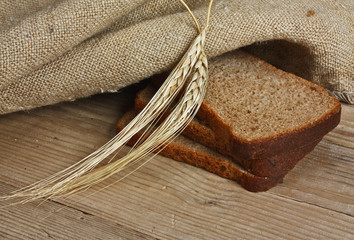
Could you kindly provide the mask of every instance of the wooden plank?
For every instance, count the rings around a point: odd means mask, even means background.
[[[12,239],[16,240],[21,239],[34,239],[38,240],[43,239],[108,239],[153,239],[152,237],[119,225],[113,222],[101,219],[88,213],[64,206],[61,204],[49,201],[42,204],[34,203],[3,208],[0,208],[0,239]],[[0,191],[3,192],[13,191],[15,188],[0,182]]]
[[[354,149],[354,106],[352,105],[342,103],[341,123],[332,131],[324,137],[324,139],[334,144],[344,146],[349,148]]]
[[[249,193],[233,182],[221,178],[197,168],[162,157],[157,157],[145,166],[124,180],[90,196],[90,194],[117,180],[120,176],[115,176],[87,192],[59,201],[101,218],[158,238],[173,239],[207,238],[212,239],[247,238],[268,239],[281,238],[294,239],[325,238],[351,239],[354,235],[352,228],[353,221],[353,140],[352,115],[354,106],[343,105],[343,116],[340,126],[323,140],[319,145],[286,176],[284,183],[265,193]],[[131,102],[130,93],[123,93],[97,96],[92,98],[35,110],[28,113],[17,113],[0,116],[0,182],[7,183],[17,187],[24,186],[69,166],[99,147],[114,135],[115,123]]]
[[[66,202],[86,211],[92,211],[93,215],[103,214],[105,218],[125,223],[144,233],[148,233],[158,238],[169,239],[201,239],[205,238],[212,239],[305,239],[351,239],[354,235],[354,231],[351,227],[354,223],[354,217],[294,199],[278,196],[269,192],[256,194],[245,191],[233,182],[223,179],[199,169],[161,157],[157,157],[143,168],[126,179],[82,201],[79,196],[75,196]],[[108,184],[112,183],[119,178],[117,176],[91,190],[97,190]],[[104,203],[97,203],[97,198],[105,199]],[[88,196],[91,191],[80,196]],[[112,211],[116,206],[124,206]]]
[[[354,216],[354,149],[332,144],[324,140],[318,144],[312,152],[298,163],[294,169],[285,176],[283,183],[270,190],[273,193],[286,197],[309,203]]]

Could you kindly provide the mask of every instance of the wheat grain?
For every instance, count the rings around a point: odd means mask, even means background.
[[[17,191],[9,197],[24,197],[34,199],[55,195],[63,191],[63,189],[67,189],[66,185],[71,185],[71,182],[93,169],[101,162],[116,151],[126,143],[129,139],[159,116],[173,100],[181,89],[200,55],[205,38],[205,31],[203,31],[196,38],[187,52],[180,62],[172,72],[147,106],[118,134],[107,143],[93,153],[76,164],[48,178]],[[127,166],[124,163],[122,167]]]
[[[195,66],[195,73],[187,86],[185,94],[172,112],[157,129],[148,136],[144,142],[131,152],[122,158],[118,160],[85,175],[71,182],[54,194],[67,193],[72,193],[86,188],[98,183],[123,170],[130,164],[138,162],[150,153],[158,150],[162,150],[163,146],[169,142],[179,134],[191,121],[197,112],[202,102],[205,95],[208,75],[208,66],[207,59],[203,51],[202,52]],[[49,189],[47,194],[51,195],[54,193]],[[42,192],[37,192],[37,194],[42,194]]]
[[[153,98],[140,114],[135,117],[121,132],[100,148],[90,155],[68,168],[54,175],[15,192],[6,199],[12,198],[23,197],[30,198],[31,200],[43,197],[47,197],[51,195],[55,195],[62,191],[62,189],[66,189],[65,185],[69,184],[93,169],[102,161],[111,155],[126,143],[134,135],[143,128],[152,122],[160,115],[173,100],[181,89],[200,55],[205,39],[205,31],[202,31],[196,38],[180,62],[171,73],[159,90]]]
[[[192,120],[200,106],[205,94],[207,78],[207,59],[203,50],[209,19],[212,0],[211,1],[209,7],[206,27],[202,32],[195,18],[187,5],[185,5],[196,24],[199,33],[183,57],[148,104],[121,132],[100,148],[82,160],[68,168],[63,170],[52,176],[15,192],[10,196],[5,199],[23,197],[27,198],[23,202],[31,201],[41,198],[51,198],[59,194],[67,193],[71,193],[93,185],[124,169],[130,164],[134,163],[140,160],[151,152],[161,147],[179,134],[186,125]],[[129,139],[146,126],[153,123],[166,109],[175,98],[185,83],[193,68],[196,70],[188,86],[184,96],[174,110],[159,128],[156,129],[142,144],[122,158],[94,171],[92,171],[98,164],[122,147]]]

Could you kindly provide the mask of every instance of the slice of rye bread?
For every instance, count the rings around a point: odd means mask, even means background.
[[[201,168],[225,178],[236,181],[238,183],[244,188],[249,191],[254,192],[266,191],[273,187],[283,180],[283,176],[279,176],[275,178],[267,177],[262,177],[256,176],[243,169],[242,167],[233,161],[230,157],[224,156],[192,140],[181,135],[176,138],[161,151],[160,154],[178,161],[184,162],[192,165]],[[124,114],[117,124],[117,132],[121,131],[136,115],[136,111],[132,110]],[[132,138],[128,143],[131,146],[136,143],[142,135],[143,130]]]
[[[197,116],[203,123],[209,126],[214,134],[214,144],[207,144],[203,137],[202,143],[232,157],[250,172],[256,175],[273,177],[285,174],[294,167],[297,162],[313,149],[323,136],[337,126],[340,120],[340,103],[334,98],[328,95],[327,91],[323,88],[289,73],[284,72],[261,60],[242,51],[238,50],[212,59],[209,65],[209,81],[206,96]],[[200,141],[196,134],[190,134],[193,139]],[[156,80],[162,77],[157,75]],[[139,108],[137,101],[135,106]]]
[[[251,161],[242,159],[238,157],[233,159],[248,171],[254,175],[266,177],[277,177],[285,174],[294,167],[297,162],[314,149],[315,146],[319,143],[321,139],[319,139],[311,143],[307,144],[292,151],[285,151],[272,156],[267,159],[259,159]],[[223,145],[218,144],[217,137],[212,129],[203,123],[196,116],[192,122],[188,125],[182,133],[185,136],[212,149],[217,151],[222,154],[227,155],[231,155]],[[135,109],[138,113],[143,109],[156,91],[152,86],[148,86],[137,93],[135,100]],[[271,172],[266,175],[258,175],[260,171],[253,171],[254,169],[258,170],[258,165],[265,166],[264,161],[268,162],[268,168]],[[168,110],[161,119],[161,122],[169,114]]]

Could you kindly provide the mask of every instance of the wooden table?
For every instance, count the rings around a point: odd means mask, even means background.
[[[219,177],[203,170],[158,155],[146,165],[122,181],[115,183],[121,176],[115,176],[85,192],[53,201],[37,202],[0,209],[0,239],[174,239],[354,239],[354,106],[343,104],[341,124],[323,139],[313,152],[303,159],[285,178],[283,183],[267,192],[261,193],[251,193],[244,190],[236,183]],[[130,107],[135,89],[129,88],[119,93],[98,95],[87,99],[45,107],[27,112],[21,112],[0,116],[0,194],[3,195],[41,179],[69,166],[96,149],[103,144],[115,134],[115,125],[120,116]]]

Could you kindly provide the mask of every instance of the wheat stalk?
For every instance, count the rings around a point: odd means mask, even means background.
[[[107,165],[89,173],[69,183],[63,188],[57,190],[54,194],[71,193],[85,189],[100,182],[125,169],[129,165],[140,161],[152,152],[157,152],[162,150],[163,146],[169,142],[179,134],[191,121],[197,112],[204,98],[206,90],[208,73],[208,66],[207,59],[203,51],[202,52],[195,66],[196,71],[186,89],[185,94],[171,113],[160,126],[147,137],[144,142],[132,151],[117,161],[107,164]],[[46,197],[53,194],[52,190],[46,193]],[[35,194],[41,194],[44,192],[40,191]]]
[[[199,33],[183,57],[148,104],[125,128],[107,143],[97,150],[77,163],[68,168],[61,171],[56,174],[17,191],[10,196],[4,197],[7,199],[11,198],[24,197],[27,199],[21,202],[31,201],[41,198],[51,198],[59,194],[67,193],[71,193],[93,185],[124,169],[129,165],[137,162],[150,153],[168,142],[179,134],[186,125],[192,120],[200,106],[205,94],[207,78],[207,59],[204,53],[203,48],[209,19],[212,0],[211,0],[208,11],[207,24],[204,30]],[[138,132],[145,127],[152,124],[170,104],[175,98],[184,85],[193,68],[196,71],[191,80],[182,99],[170,115],[142,144],[122,158],[116,161],[112,162],[97,170],[93,170],[96,166],[119,149],[132,137]],[[198,31],[200,30],[198,23],[187,5],[185,5],[195,21]]]
[[[205,31],[204,31],[196,37],[189,49],[179,63],[174,69],[150,102],[124,129],[108,142],[100,148],[74,165],[48,178],[42,180],[27,187],[17,191],[7,198],[27,197],[32,199],[36,198],[47,197],[50,195],[54,195],[63,191],[60,189],[66,189],[65,185],[84,175],[86,173],[95,168],[98,164],[111,155],[120,148],[133,136],[143,128],[152,122],[165,110],[174,99],[185,83],[201,52],[205,39]]]

